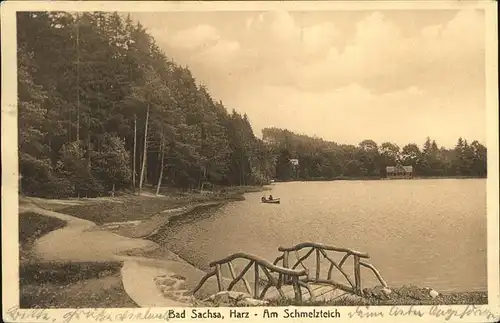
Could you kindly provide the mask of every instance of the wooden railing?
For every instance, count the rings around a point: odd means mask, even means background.
[[[348,292],[360,295],[362,294],[361,273],[361,267],[369,268],[375,275],[382,286],[387,287],[386,283],[381,276],[378,270],[371,264],[361,261],[361,259],[368,259],[369,255],[355,250],[344,248],[335,247],[317,243],[308,242],[298,244],[292,247],[279,247],[278,250],[283,253],[273,262],[274,266],[282,260],[282,267],[294,269],[300,265],[305,269],[304,261],[314,252],[316,260],[316,268],[314,277],[308,276],[301,281],[308,283],[314,283],[329,284]],[[353,257],[354,271],[354,281],[346,272],[343,267],[347,260],[351,256]],[[346,279],[349,285],[346,285],[332,280],[332,274],[335,267]],[[326,279],[321,276],[321,259],[322,257],[330,263]],[[335,262],[328,254],[327,251],[346,253],[341,259],[339,263]],[[296,257],[295,263],[290,266],[290,253],[294,253]],[[304,256],[299,256],[299,251],[305,248],[311,248]],[[285,281],[290,278],[285,277]]]
[[[210,267],[215,268],[205,276],[193,290],[191,294],[195,295],[210,277],[215,276],[217,280],[218,291],[231,291],[240,280],[243,282],[248,293],[257,299],[263,299],[266,293],[271,287],[275,287],[280,295],[284,297],[282,286],[286,284],[292,284],[295,294],[295,298],[298,302],[302,300],[302,294],[301,287],[307,289],[310,293],[310,288],[306,282],[300,279],[301,276],[308,276],[308,270],[305,268],[300,270],[296,269],[284,268],[271,263],[257,256],[245,253],[236,253],[223,259],[210,263]],[[249,260],[247,264],[237,276],[232,262],[239,259]],[[226,288],[222,275],[222,269],[224,265],[228,267],[232,280]],[[253,265],[254,270],[253,291],[248,281],[244,276]],[[261,269],[264,274],[266,279],[263,280],[260,276]],[[265,282],[265,285],[261,291],[260,289],[261,282]],[[274,277],[277,273],[278,278]]]
[[[231,291],[238,282],[242,281],[248,293],[257,299],[263,299],[270,287],[275,287],[281,297],[286,296],[281,287],[292,284],[296,301],[302,301],[302,289],[306,289],[309,294],[311,302],[315,300],[315,296],[310,284],[326,284],[350,293],[362,296],[361,267],[369,268],[384,288],[388,286],[378,271],[373,265],[361,260],[370,258],[368,254],[350,249],[335,247],[317,243],[308,242],[289,247],[279,247],[278,250],[283,253],[271,263],[257,256],[245,253],[236,253],[223,259],[210,263],[211,271],[207,274],[203,278],[193,290],[192,295],[196,294],[208,279],[215,276],[217,280],[218,291]],[[310,272],[304,262],[314,253],[315,255],[315,267],[314,276],[310,277]],[[233,263],[233,261],[242,259],[249,261],[237,276]],[[354,279],[348,274],[343,266],[350,257],[353,257],[353,263]],[[341,273],[349,285],[334,281],[332,277],[334,268]],[[227,266],[232,279],[228,285],[224,286],[222,271],[223,266]],[[329,266],[326,277],[322,277],[321,272],[322,259],[328,260]],[[253,289],[244,275],[254,266]],[[345,253],[338,264],[327,252]],[[300,256],[299,250],[310,248],[304,255]],[[291,252],[295,255],[296,259],[292,265],[290,257]],[[264,277],[259,276],[262,270]],[[262,282],[264,286],[260,289]],[[282,266],[277,265],[281,262]],[[299,265],[303,268],[298,269]]]

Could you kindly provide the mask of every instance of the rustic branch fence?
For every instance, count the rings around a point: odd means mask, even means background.
[[[257,256],[245,253],[236,253],[223,259],[210,263],[210,267],[215,268],[207,274],[192,291],[193,295],[200,290],[202,286],[210,277],[215,276],[217,280],[218,290],[222,291],[226,290],[230,292],[240,280],[243,282],[248,293],[256,299],[263,299],[266,293],[271,287],[275,287],[282,298],[284,294],[282,287],[285,283],[285,277],[287,277],[287,284],[292,284],[295,292],[295,299],[301,302],[302,298],[301,287],[308,288],[305,283],[298,278],[302,276],[307,276],[308,272],[306,268],[300,270],[285,268],[272,264],[265,260]],[[237,276],[232,262],[239,259],[249,260],[247,264]],[[227,266],[232,279],[227,288],[223,285],[222,266]],[[254,272],[253,290],[248,281],[244,276],[249,271],[252,266],[254,267],[253,274]],[[266,283],[261,292],[260,287],[261,278],[260,274],[261,269],[267,279]],[[273,273],[278,275],[277,280]]]
[[[292,247],[279,247],[278,250],[283,253],[273,262],[276,264],[282,261],[282,267],[295,269],[300,265],[304,268],[306,268],[304,261],[310,257],[314,252],[316,260],[315,277],[308,276],[302,281],[310,283],[328,284],[347,292],[360,295],[362,294],[361,273],[361,267],[365,267],[371,270],[383,287],[387,287],[387,284],[381,276],[378,270],[371,264],[361,261],[361,259],[369,259],[369,254],[350,249],[331,246],[318,243],[307,242],[298,244]],[[353,257],[354,273],[354,281],[348,273],[344,270],[343,266],[351,256]],[[349,284],[349,286],[332,280],[333,269],[337,269],[345,278]],[[321,258],[327,259],[330,264],[326,279],[321,277]],[[328,255],[327,251],[345,253],[339,263],[335,261]],[[294,254],[296,258],[295,262],[290,268],[290,253]],[[311,248],[304,256],[299,256],[299,251],[306,248]]]
[[[306,289],[309,294],[310,300],[314,302],[315,296],[310,284],[330,285],[352,294],[362,295],[361,272],[361,267],[369,268],[384,288],[387,284],[373,265],[361,260],[370,258],[368,254],[350,249],[335,247],[317,243],[307,242],[290,247],[279,247],[278,250],[283,253],[271,263],[257,256],[245,253],[236,253],[223,259],[210,263],[211,271],[205,275],[191,293],[196,294],[208,279],[215,276],[217,280],[218,291],[231,291],[239,281],[243,282],[248,293],[257,299],[263,299],[270,287],[275,287],[281,297],[285,296],[282,286],[292,285],[296,302],[302,300],[302,289]],[[304,262],[314,253],[316,259],[314,277],[310,277],[310,272]],[[334,281],[332,277],[334,268],[345,277],[349,285]],[[228,286],[224,286],[222,271],[223,266],[227,266],[232,279]],[[351,256],[353,260],[354,279],[348,274],[343,266]],[[249,261],[237,275],[232,262],[241,259]],[[321,259],[325,259],[330,263],[326,278],[321,275]],[[338,263],[329,256],[328,252],[345,253]],[[253,267],[253,289],[244,275]],[[304,255],[300,257],[299,250],[310,248]],[[291,265],[290,253],[295,255],[296,261]],[[262,290],[260,289],[262,281],[265,285]],[[259,277],[262,270],[264,277]],[[277,265],[281,262],[282,266]],[[303,268],[298,269],[299,265]]]

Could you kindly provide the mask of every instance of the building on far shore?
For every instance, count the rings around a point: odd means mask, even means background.
[[[403,166],[400,164],[395,165],[397,166],[387,166],[386,169],[386,177],[389,179],[409,179],[413,178],[413,167],[411,166]]]

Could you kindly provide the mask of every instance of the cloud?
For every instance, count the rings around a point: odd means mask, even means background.
[[[217,66],[223,67],[228,65],[232,59],[236,57],[237,52],[240,50],[240,46],[239,42],[235,41],[219,40],[217,43],[198,54],[193,58],[198,62],[203,62],[213,64],[218,64]]]
[[[374,12],[358,22],[351,37],[344,36],[331,20],[311,25],[302,25],[300,15],[284,11],[258,13],[247,18],[244,31],[237,40],[221,39],[219,31],[212,26],[202,25],[178,33],[172,43],[176,46],[205,51],[196,57],[197,62],[201,56],[207,60],[207,64],[220,64],[220,70],[226,73],[229,58],[232,64],[233,74],[250,73],[256,82],[287,86],[293,85],[298,89],[321,91],[345,86],[354,82],[380,93],[395,91],[413,86],[445,95],[455,88],[460,88],[466,82],[481,85],[485,73],[481,69],[484,58],[484,40],[477,36],[484,34],[484,18],[479,11],[467,10],[458,12],[454,18],[445,24],[426,27],[413,34],[405,34],[400,27],[380,12]],[[444,82],[455,84],[444,91]],[[213,73],[218,72],[212,65]],[[190,40],[182,42],[185,37]],[[466,81],[462,75],[467,75]]]
[[[218,41],[220,38],[216,28],[210,25],[199,25],[192,28],[186,29],[179,31],[170,37],[168,40],[169,45],[179,49],[192,50],[196,50],[204,47]]]
[[[413,86],[382,94],[374,92],[355,83],[352,83],[332,91],[297,91],[295,87],[285,86],[265,86],[260,89],[258,97],[245,91],[227,102],[248,114],[256,131],[269,126],[285,126],[289,129],[322,137],[342,143],[356,144],[367,137],[377,142],[392,141],[402,145],[409,142],[424,141],[426,136],[430,136],[442,145],[452,146],[460,135],[483,140],[485,135],[478,135],[474,129],[482,129],[485,111],[471,108],[482,105],[478,96],[460,96],[452,97],[445,101],[428,97],[422,89]],[[258,111],[254,106],[262,106]],[[443,131],[445,126],[448,131]]]
[[[484,42],[479,35],[483,34],[483,20],[480,14],[474,11],[459,12],[448,24],[441,26],[433,26],[422,29],[418,35],[405,36],[395,24],[385,18],[383,14],[376,12],[358,23],[354,37],[343,47],[331,45],[326,56],[321,60],[311,61],[295,71],[293,77],[299,88],[316,88],[320,90],[326,86],[335,87],[357,82],[366,87],[382,92],[395,90],[414,85],[424,87],[436,85],[437,80],[456,82],[465,73],[479,81],[482,77],[482,61],[484,57]]]
[[[240,29],[224,29],[215,18],[177,32],[173,29],[155,31],[166,45],[168,55],[173,55],[176,61],[190,66],[198,80],[206,84],[215,98],[223,100],[228,108],[247,112],[256,131],[268,126],[277,126],[317,135],[340,142],[356,143],[365,138],[358,138],[359,129],[370,129],[370,137],[378,142],[398,138],[398,145],[430,136],[436,139],[439,144],[452,145],[459,135],[484,140],[484,85],[484,18],[481,11],[459,11],[441,24],[427,25],[425,20],[419,20],[417,24],[398,21],[398,14],[377,12],[361,16],[359,22],[324,18],[320,20],[309,19],[297,13],[281,12],[254,13],[244,19]],[[443,131],[443,119],[449,127],[449,131]]]
[[[297,22],[290,12],[282,11],[263,12],[246,20],[246,29],[249,36],[249,45],[265,43],[266,45],[261,54],[268,55],[276,55],[278,52],[281,57],[300,59],[305,55],[316,54],[327,49],[329,45],[333,43],[340,33],[333,23],[327,22],[307,26],[303,26]]]
[[[165,26],[161,27],[151,28],[150,27],[149,32],[155,39],[155,40],[165,38],[163,37],[167,37],[168,33],[168,28]]]
[[[336,28],[333,23],[329,22],[324,23],[305,27],[302,29],[301,38],[301,44],[303,47],[303,51],[307,54],[312,54],[320,52],[328,48],[331,44],[335,42],[339,36],[340,32]]]

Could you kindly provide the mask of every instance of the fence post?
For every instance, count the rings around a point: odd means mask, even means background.
[[[283,257],[283,267],[285,268],[289,268],[289,259],[288,261],[289,252],[287,251],[285,251]],[[283,283],[286,284],[288,283],[289,279],[290,278],[286,275],[283,275]]]
[[[300,302],[302,301],[302,297],[299,283],[298,282],[298,276],[292,276],[292,281],[293,287],[295,294],[295,300],[296,302]]]
[[[320,254],[320,250],[318,249],[316,249],[316,280],[317,282],[320,278],[321,267]]]
[[[254,288],[254,298],[257,299],[259,298],[259,282],[260,284],[259,277],[259,266],[257,262],[255,262],[255,267]]]
[[[223,289],[222,284],[222,280],[221,269],[220,264],[216,264],[216,274],[218,287],[219,291],[222,291]]]
[[[360,264],[360,259],[358,255],[354,255],[354,264],[355,282],[355,288],[357,293],[360,294],[361,294],[361,283]]]

